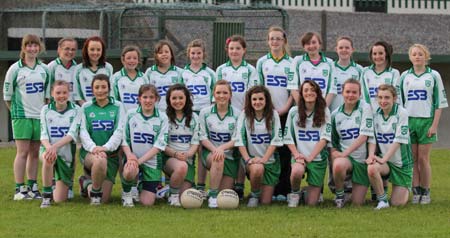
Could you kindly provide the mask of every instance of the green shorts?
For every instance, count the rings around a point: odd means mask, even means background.
[[[306,168],[307,177],[307,181],[309,185],[319,187],[323,186],[325,174],[326,172],[328,159],[324,159],[321,161],[317,161],[319,162],[314,161],[307,163]]]
[[[73,185],[73,181],[72,179],[75,171],[74,168],[74,164],[75,160],[73,160],[69,163],[65,161],[63,157],[58,155],[54,165],[54,177],[56,181],[62,181],[65,185],[69,187]],[[45,149],[42,145],[40,148],[40,157],[45,151]],[[77,145],[73,144],[75,148],[76,146]]]
[[[151,182],[159,182],[161,179],[161,170],[157,168],[158,169],[151,168],[146,165],[143,164],[139,166],[140,171],[142,175],[141,179],[142,181]]]
[[[225,159],[224,164],[224,166],[223,175],[234,178],[235,180],[237,177],[239,168],[239,164],[240,158],[236,157],[233,160],[229,159]],[[203,148],[202,152],[202,156],[201,160],[204,167],[209,169],[207,166],[207,161],[206,161],[208,156],[211,152],[205,148]],[[235,154],[234,152],[233,155]]]
[[[352,165],[352,183],[356,183],[364,186],[369,187],[370,183],[368,176],[367,169],[367,164],[358,162],[352,158],[351,157],[349,158]]]
[[[115,180],[117,173],[119,169],[119,159],[118,154],[117,152],[113,152],[113,154],[108,153],[107,164],[107,169],[106,180],[108,180],[115,184]],[[84,166],[84,159],[88,152],[81,148],[80,153],[80,161]],[[90,169],[85,168],[85,171],[90,173],[87,174],[91,177],[91,173]]]
[[[13,138],[17,140],[30,140],[39,141],[40,139],[40,120],[38,119],[28,119],[25,118],[21,119],[14,119],[12,120],[12,124]]]
[[[396,186],[407,187],[405,188],[411,189],[412,185],[413,170],[412,166],[405,166],[404,168],[400,168],[389,162],[387,163],[388,165],[390,170],[389,179],[392,184]]]
[[[268,164],[264,164],[264,172],[262,184],[264,185],[271,186],[275,186],[277,185],[279,181],[279,177],[281,172],[280,160],[278,159],[276,159],[274,163]]]
[[[433,136],[429,137],[427,135],[428,131],[432,125],[433,121],[433,118],[418,118],[410,117],[408,122],[410,132],[411,144],[428,144],[433,143],[437,141],[437,136],[435,133]]]
[[[195,184],[195,158],[193,158],[193,163],[191,164],[187,162],[186,162],[188,166],[188,170],[186,175],[184,179],[186,181],[192,184],[192,185]],[[162,161],[163,167],[161,168],[165,168],[165,165],[167,161],[170,157],[164,154],[162,156]]]

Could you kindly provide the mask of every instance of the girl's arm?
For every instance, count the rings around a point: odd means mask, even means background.
[[[429,129],[427,135],[427,137],[430,137],[437,133],[437,131],[441,115],[443,109],[439,108],[435,110],[432,125]]]
[[[138,158],[138,162],[140,166],[142,164],[144,163],[152,158],[158,153],[161,151],[161,150],[155,147],[152,147],[150,150],[145,153],[142,157]]]
[[[351,153],[357,149],[363,144],[367,142],[368,136],[364,135],[360,135],[348,148],[341,153],[342,157],[348,157]]]
[[[311,152],[309,156],[305,159],[308,163],[314,160],[325,147],[327,145],[328,141],[324,139],[321,139],[314,147],[313,151]]]
[[[396,152],[400,147],[401,144],[397,142],[393,142],[386,153],[385,153],[381,159],[379,157],[377,160],[378,163],[383,164],[387,162]]]
[[[240,154],[241,152],[242,158],[243,158],[246,165],[249,164],[251,164],[251,160],[253,159],[248,153],[247,148],[244,146],[240,146],[238,147]]]

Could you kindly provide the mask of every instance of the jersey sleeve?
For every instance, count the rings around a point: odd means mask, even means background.
[[[281,127],[281,124],[280,119],[278,114],[274,109],[274,115],[272,129],[272,137],[270,145],[276,146],[278,147],[283,146],[283,131]]]
[[[265,85],[265,80],[263,70],[263,66],[264,58],[266,57],[260,57],[262,58],[258,59],[256,66],[257,73],[259,78],[260,84],[261,85]]]
[[[193,115],[191,121],[191,125],[189,126],[193,127],[193,132],[190,144],[194,145],[198,145],[200,140],[200,124],[198,118],[198,117],[195,113],[191,114]]]
[[[118,84],[117,82],[120,76],[120,71],[116,73],[112,76],[111,84],[112,82],[111,86],[113,93],[112,93],[115,100],[121,101],[120,95],[119,92]]]
[[[84,95],[82,91],[81,92],[80,78],[80,74],[82,69],[82,65],[80,64],[79,64],[75,70],[73,82],[73,92],[75,93],[73,96],[75,101],[85,100],[84,99]]]
[[[286,144],[296,144],[295,141],[295,127],[294,123],[296,123],[294,120],[295,115],[297,112],[297,108],[296,106],[292,108],[291,108],[288,114],[286,122],[285,127],[283,138],[283,143]]]
[[[71,124],[68,132],[67,135],[71,136],[74,142],[78,141],[78,139],[80,128],[82,115],[80,106],[79,108],[78,106],[76,109],[76,115],[73,120]]]
[[[332,147],[339,150],[339,151],[341,150],[340,145],[340,136],[337,129],[336,120],[336,116],[338,113],[339,108],[332,113],[331,118],[331,126],[332,130],[331,139],[332,139],[331,141]]]
[[[46,76],[44,86],[45,84],[44,91],[45,89],[44,96],[46,99],[50,99],[51,97],[50,93],[51,89],[51,83],[50,85],[51,78],[51,74],[47,65],[43,63],[41,63],[41,65],[45,71],[46,72]]]
[[[409,136],[408,115],[406,110],[401,107],[398,107],[398,118],[397,125],[395,131],[395,137],[393,141],[402,144],[408,144],[409,142]]]
[[[47,127],[46,114],[48,109],[48,105],[44,105],[41,110],[40,117],[40,140],[48,140],[50,139],[48,134]]]
[[[130,129],[129,125],[131,116],[132,116],[133,112],[132,110],[129,110],[127,114],[125,119],[124,126],[123,137],[121,146],[126,146],[131,147],[131,142]]]
[[[299,90],[300,80],[298,69],[299,69],[300,62],[301,56],[296,56],[292,61],[290,70],[291,74],[288,75],[291,77],[288,77],[287,89],[290,90]]]
[[[206,108],[202,110],[201,109],[199,116],[199,122],[200,126],[199,139],[201,140],[205,140],[209,139],[208,136],[207,131],[206,118],[206,114],[208,109]]]
[[[48,85],[48,89],[45,96],[47,98],[51,98],[51,88],[55,81],[55,75],[56,63],[54,60],[47,65],[48,69],[49,80]]]
[[[322,126],[320,130],[320,139],[324,139],[329,142],[331,141],[331,136],[332,130],[330,113],[328,108],[325,108],[325,122]]]
[[[261,81],[259,79],[258,74],[254,66],[248,64],[249,82],[248,84],[250,88],[257,85],[261,85]]]
[[[153,146],[161,150],[162,151],[164,151],[166,146],[168,142],[168,137],[169,121],[166,115],[164,114],[160,114],[161,116],[161,128],[158,134],[157,134],[155,142]]]
[[[433,90],[433,101],[435,108],[447,108],[448,106],[448,102],[447,100],[445,88],[443,84],[441,76],[438,72],[433,70],[432,73],[433,73],[433,77],[435,80],[435,86]]]
[[[125,117],[126,113],[123,104],[119,102],[116,103],[119,105],[119,111],[118,120],[117,126],[113,134],[110,138],[103,146],[104,147],[109,151],[115,151],[121,144],[123,137],[123,130],[125,121]]]
[[[362,73],[361,75],[361,79],[360,80],[362,88],[361,89],[361,97],[366,103],[371,104],[370,96],[369,93],[368,84],[365,74],[366,76],[366,70],[367,72],[368,68],[365,68]]]
[[[237,125],[233,136],[234,145],[235,147],[244,146],[247,144],[246,137],[245,115],[243,112],[239,117],[237,121]]]
[[[362,115],[360,127],[360,134],[363,135],[370,137],[373,137],[374,135],[374,131],[373,114],[371,108],[368,104],[364,104],[362,108]]]
[[[17,77],[18,73],[18,69],[17,64],[13,64],[8,70],[6,74],[4,83],[3,88],[3,97],[5,101],[11,101],[12,96],[14,93],[15,85],[15,81]]]
[[[85,112],[83,106],[81,115],[80,134],[80,139],[83,147],[86,151],[91,152],[95,148],[96,144],[92,139],[90,136],[88,129],[87,121]],[[86,105],[88,104],[83,104]]]

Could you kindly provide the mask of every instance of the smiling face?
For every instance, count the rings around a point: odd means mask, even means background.
[[[377,96],[377,100],[380,107],[383,111],[390,111],[392,108],[397,98],[393,95],[393,93],[388,90],[378,90]]]
[[[372,51],[371,58],[373,62],[376,66],[385,67],[387,66],[386,56],[386,52],[385,48],[381,45],[376,45],[372,47]]]
[[[202,48],[200,47],[191,47],[189,50],[189,58],[191,65],[199,66],[203,63],[204,57],[204,53]]]
[[[304,50],[310,55],[318,55],[320,51],[321,47],[321,44],[319,40],[315,34],[310,40],[311,41],[306,42],[303,46]]]
[[[418,47],[413,47],[410,52],[409,54],[409,58],[412,64],[417,67],[422,67],[426,65],[427,61],[426,53],[421,49]]]
[[[25,51],[24,49],[25,56],[26,58],[35,59],[39,55],[40,49],[40,45],[36,43],[29,43],[25,45]]]
[[[51,95],[54,99],[56,103],[56,104],[61,105],[67,104],[67,101],[69,97],[69,89],[68,84],[64,85],[54,85],[52,90]]]
[[[165,45],[163,45],[157,53],[156,56],[159,63],[159,66],[169,66],[171,65],[171,61],[172,57],[171,52],[169,46]]]
[[[102,55],[102,46],[101,42],[97,41],[90,41],[87,48],[88,50],[88,56],[91,63],[99,64],[98,63]]]
[[[170,104],[173,109],[177,112],[182,112],[186,104],[186,96],[182,90],[175,90],[173,91],[172,91],[169,97],[170,99]]]
[[[316,90],[312,84],[308,83],[308,81],[305,81],[304,85],[302,87],[302,96],[305,103],[315,103],[318,95],[317,96]]]
[[[337,53],[340,60],[350,60],[351,57],[354,50],[354,49],[351,42],[349,40],[345,39],[342,39],[338,41],[336,47],[336,53]]]
[[[75,41],[69,40],[65,40],[67,41],[62,42],[60,46],[59,45],[57,50],[59,58],[63,61],[66,62],[73,60],[75,56],[77,48],[77,44]]]
[[[358,101],[361,95],[360,91],[360,87],[358,84],[352,83],[346,83],[344,86],[342,94],[343,94],[344,102],[347,104],[351,105],[355,105]]]
[[[286,39],[285,40],[283,32],[277,31],[271,31],[268,36],[268,42],[270,49],[272,53],[283,52],[284,50],[285,43]]]
[[[228,45],[227,51],[229,57],[232,62],[240,62],[242,61],[246,51],[245,47],[244,49],[243,47],[239,41],[231,41]]]
[[[124,68],[128,71],[134,70],[138,67],[139,63],[139,56],[138,52],[134,51],[127,51],[121,58],[121,60]]]
[[[231,92],[228,86],[226,85],[217,85],[215,88],[214,93],[214,97],[217,105],[226,106],[228,106],[231,98]]]
[[[106,80],[94,80],[93,85],[93,93],[97,101],[102,101],[107,99],[109,95],[109,90],[108,81]]]
[[[263,112],[266,105],[266,100],[265,96],[263,92],[259,93],[255,93],[251,95],[251,105],[255,112]]]
[[[155,107],[155,105],[158,99],[156,95],[150,90],[145,90],[138,98],[139,102],[144,113],[149,114],[153,113],[153,111]]]

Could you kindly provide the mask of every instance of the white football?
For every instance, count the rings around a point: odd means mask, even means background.
[[[237,193],[234,190],[230,189],[225,189],[221,191],[220,191],[217,197],[217,202],[218,208],[225,209],[234,209],[238,208],[239,204],[239,197]]]
[[[180,200],[182,207],[188,209],[195,208],[199,208],[202,206],[203,200],[202,193],[199,191],[193,188],[192,188],[185,190],[181,195]]]

